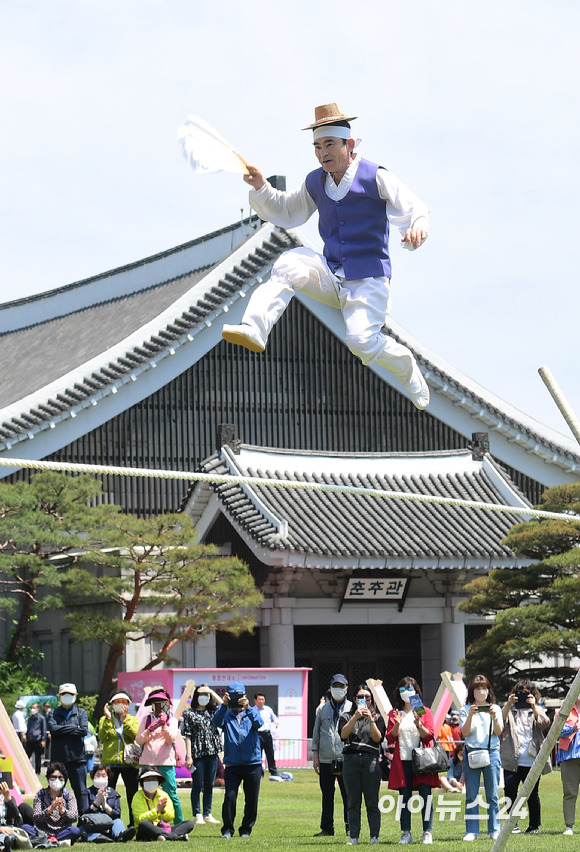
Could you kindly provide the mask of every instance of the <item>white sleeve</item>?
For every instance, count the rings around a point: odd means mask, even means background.
[[[391,225],[398,229],[403,238],[408,227],[419,227],[429,232],[429,211],[427,207],[408,187],[391,172],[384,168],[378,168],[377,173],[377,187],[381,198],[386,201],[388,218]],[[413,249],[410,244],[404,243],[403,247]]]
[[[304,183],[296,190],[292,192],[284,192],[275,189],[267,182],[258,190],[250,190],[249,197],[250,204],[254,211],[263,219],[281,227],[291,228],[304,224],[310,217],[316,209],[316,205],[308,192]]]

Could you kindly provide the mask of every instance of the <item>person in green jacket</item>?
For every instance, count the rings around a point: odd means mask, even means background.
[[[189,833],[195,825],[192,820],[185,820],[176,825],[171,825],[175,817],[174,807],[169,794],[164,791],[161,785],[165,779],[163,775],[153,766],[143,766],[139,775],[139,783],[141,788],[133,797],[132,808],[137,829],[137,841],[178,840],[187,841]]]
[[[129,825],[135,825],[132,810],[132,801],[139,788],[138,775],[139,769],[125,762],[124,755],[125,745],[134,743],[139,726],[139,719],[129,713],[131,698],[128,693],[120,691],[114,694],[104,708],[104,714],[99,721],[97,735],[103,747],[101,763],[110,767],[111,771],[111,786],[115,788],[120,774],[123,779],[126,791],[129,813]]]

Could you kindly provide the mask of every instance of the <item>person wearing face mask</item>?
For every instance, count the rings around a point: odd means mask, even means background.
[[[243,816],[238,831],[240,837],[249,837],[256,822],[261,779],[261,749],[258,733],[263,721],[256,706],[250,706],[244,684],[239,682],[231,682],[223,697],[223,701],[212,716],[212,724],[222,729],[224,737],[224,778],[225,786],[222,813],[222,838],[229,838],[233,837],[239,788],[242,784],[245,800]]]
[[[355,697],[356,705],[341,715],[339,722],[339,731],[342,739],[345,743],[343,751],[343,777],[347,791],[348,811],[350,834],[348,845],[357,845],[360,836],[362,799],[364,795],[370,834],[370,842],[373,846],[379,843],[381,817],[378,802],[382,774],[379,761],[380,745],[385,736],[386,727],[383,719],[374,706],[371,694],[366,684],[361,684],[356,691]]]
[[[191,703],[191,709],[185,711],[183,718],[183,734],[186,746],[186,767],[192,772],[191,803],[195,825],[209,823],[216,825],[219,821],[212,816],[213,787],[217,770],[218,755],[221,750],[221,736],[212,723],[212,716],[217,707],[222,703],[222,699],[206,683],[195,688]],[[203,789],[203,812],[200,807],[200,795]]]
[[[121,818],[121,796],[111,787],[111,771],[107,765],[101,765],[92,769],[90,773],[93,783],[87,790],[89,806],[87,811],[79,820],[79,826],[83,828],[82,840],[88,842],[126,842],[134,837],[136,832],[134,827],[127,828]]]
[[[501,762],[504,772],[504,792],[512,807],[516,801],[519,784],[524,782],[543,743],[544,737],[543,732],[551,725],[546,712],[540,703],[540,694],[534,683],[527,678],[517,682],[502,710],[504,725],[504,734],[500,747]],[[539,777],[527,799],[527,807],[529,815],[529,825],[525,833],[538,834],[541,823],[541,806],[539,794]],[[551,763],[549,759],[543,767],[542,775],[551,772]],[[511,833],[522,833],[517,824]]]
[[[341,715],[350,711],[353,705],[347,698],[348,681],[344,675],[339,673],[332,676],[330,682],[330,699],[320,708],[316,715],[312,738],[313,768],[318,775],[322,798],[322,806],[320,830],[315,836],[333,836],[335,832],[334,823],[334,801],[336,784],[338,784],[343,803],[344,822],[347,835],[349,835],[348,810],[348,801],[346,789],[342,775],[344,742],[341,738],[338,725]]]
[[[186,820],[172,826],[175,816],[172,800],[161,785],[165,780],[163,775],[153,766],[143,766],[139,774],[139,782],[140,788],[133,798],[132,809],[137,829],[136,841],[187,841],[189,832],[193,831],[194,821]]]
[[[434,721],[430,708],[422,705],[422,695],[420,687],[414,678],[408,676],[401,679],[395,690],[393,701],[393,709],[389,712],[387,728],[387,742],[395,745],[388,783],[388,788],[398,790],[402,803],[400,821],[402,835],[399,844],[405,845],[412,843],[411,824],[411,813],[407,804],[415,792],[421,799],[422,825],[423,829],[422,844],[432,844],[433,805],[432,788],[439,788],[441,783],[438,774],[413,774],[412,761],[413,748],[430,747],[435,744],[434,733]],[[420,708],[415,709],[411,706],[416,696],[421,702]]]
[[[81,830],[74,824],[79,818],[76,798],[73,792],[64,788],[69,777],[65,765],[59,762],[53,762],[47,768],[47,775],[48,787],[40,789],[35,795],[33,802],[33,819],[34,827],[44,832],[64,845],[70,845],[80,838]]]
[[[141,765],[155,766],[158,771],[163,777],[163,788],[172,801],[176,825],[184,820],[181,805],[177,791],[175,768],[177,760],[176,751],[176,741],[178,737],[178,722],[172,714],[171,698],[166,690],[160,686],[154,686],[144,702],[145,714],[141,719],[135,742],[144,747],[140,759]]]
[[[123,691],[114,693],[103,711],[103,715],[99,721],[97,733],[103,748],[100,762],[109,766],[111,774],[111,787],[116,788],[118,777],[122,777],[125,788],[129,811],[129,825],[134,824],[131,808],[131,804],[133,797],[138,790],[138,768],[126,763],[124,755],[125,746],[134,742],[139,728],[139,720],[136,716],[129,713],[131,698],[129,694]]]
[[[86,810],[87,804],[87,790],[86,786],[87,768],[87,758],[84,745],[84,739],[89,733],[87,712],[76,704],[77,694],[76,686],[72,683],[64,683],[59,686],[59,705],[49,714],[47,722],[51,738],[51,760],[60,762],[66,767],[72,788],[79,808],[82,814]]]
[[[476,801],[478,797],[481,774],[483,779],[488,810],[487,828],[489,836],[493,839],[497,838],[500,828],[498,794],[500,775],[500,740],[503,730],[503,718],[501,709],[495,702],[494,692],[488,679],[483,675],[476,675],[470,682],[468,687],[467,702],[461,709],[459,713],[461,732],[465,742],[464,757],[464,773],[466,800],[465,813],[466,832],[462,840],[473,841],[479,836],[479,807]],[[486,765],[476,768],[471,766],[469,756],[472,751],[488,751],[489,761]]]
[[[26,741],[25,747],[26,753],[29,758],[34,754],[35,764],[35,771],[38,776],[41,772],[42,764],[42,752],[45,746],[47,727],[45,717],[39,712],[40,708],[39,704],[36,702],[29,707],[29,715],[27,720]]]

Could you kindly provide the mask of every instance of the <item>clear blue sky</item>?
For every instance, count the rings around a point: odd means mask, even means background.
[[[539,365],[548,364],[580,417],[577,344],[580,301],[578,280],[580,119],[578,106],[580,5],[573,0],[488,0],[483,4],[457,0],[292,1],[116,0],[6,0],[0,6],[0,153],[0,303],[55,288],[161,251],[229,224],[248,211],[246,186],[236,174],[193,175],[180,153],[175,132],[189,112],[203,116],[267,174],[285,174],[291,189],[315,166],[310,135],[299,130],[313,119],[314,105],[332,101],[360,118],[353,125],[363,142],[359,153],[390,168],[423,198],[432,210],[431,235],[419,253],[405,253],[393,242],[393,316],[435,352],[515,406],[567,435],[569,431],[537,374]],[[304,230],[315,237],[314,222]]]

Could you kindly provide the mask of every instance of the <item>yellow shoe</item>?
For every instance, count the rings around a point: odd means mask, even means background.
[[[234,325],[225,324],[222,329],[222,337],[227,341],[234,344],[242,346],[254,352],[263,352],[265,349],[265,343],[258,331],[246,324]]]

